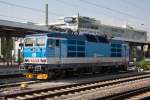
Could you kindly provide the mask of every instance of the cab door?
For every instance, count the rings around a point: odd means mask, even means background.
[[[60,58],[61,56],[61,49],[60,40],[59,39],[55,39],[55,57],[56,57]]]
[[[48,38],[47,49],[47,54],[46,52],[47,57],[52,57],[59,58],[61,53],[59,52],[61,52],[60,45],[60,41],[61,40],[57,39],[50,38],[49,40]]]

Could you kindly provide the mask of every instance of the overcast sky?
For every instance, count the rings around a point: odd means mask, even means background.
[[[119,26],[127,24],[137,29],[141,29],[150,32],[150,9],[149,4],[150,6],[150,0],[0,0],[0,19],[11,20],[13,21],[24,22],[44,23],[45,13],[44,14],[45,7],[45,3],[49,3],[49,22],[55,22],[59,17],[64,16],[70,16],[75,15],[79,12],[81,16],[87,16],[95,18],[101,20],[102,24],[107,24]]]

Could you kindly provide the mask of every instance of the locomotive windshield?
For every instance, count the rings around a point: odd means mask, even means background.
[[[45,44],[45,38],[44,37],[41,37],[37,38],[26,38],[25,41],[25,46],[44,46]]]
[[[36,46],[44,46],[45,44],[45,38],[43,37],[39,38],[37,38],[36,41]]]
[[[33,38],[26,38],[25,41],[25,46],[33,46],[35,43],[35,39]]]

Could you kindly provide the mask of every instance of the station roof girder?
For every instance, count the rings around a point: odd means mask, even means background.
[[[141,39],[138,40],[134,39],[130,39],[118,37],[114,37],[116,38],[112,38],[116,40],[121,40],[129,43],[130,44],[137,46],[140,45],[150,45],[150,41],[144,40],[139,40]]]
[[[19,36],[23,36],[27,34],[27,35],[30,34],[36,33],[39,32],[48,32],[48,27],[44,26],[45,25],[42,26],[33,24],[25,23],[16,22],[12,21],[4,20],[0,20],[0,36],[14,36],[18,37]]]

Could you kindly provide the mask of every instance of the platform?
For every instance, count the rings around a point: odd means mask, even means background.
[[[21,74],[22,72],[19,71],[19,67],[18,64],[14,64],[11,66],[7,66],[6,64],[0,63],[0,76],[7,75]]]

